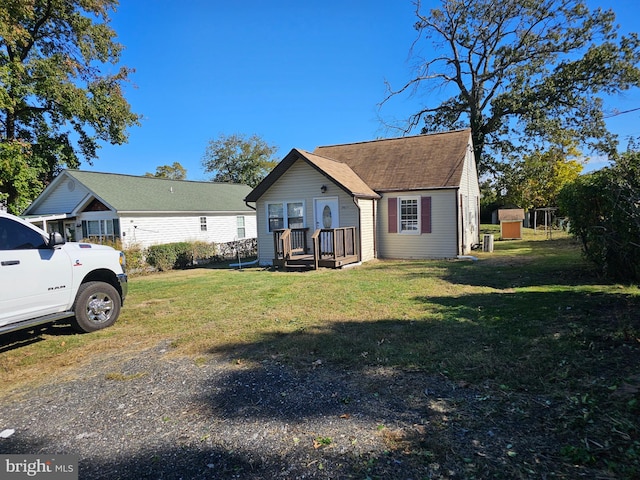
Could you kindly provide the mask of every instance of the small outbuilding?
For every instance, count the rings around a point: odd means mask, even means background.
[[[518,240],[522,239],[522,233],[523,221],[525,217],[524,209],[500,209],[498,212],[498,218],[500,225],[501,239],[506,240]]]

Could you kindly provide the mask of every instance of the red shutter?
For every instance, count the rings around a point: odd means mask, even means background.
[[[421,197],[421,233],[432,233],[431,216],[431,197]]]
[[[398,226],[397,219],[397,198],[388,198],[388,233],[397,233]]]

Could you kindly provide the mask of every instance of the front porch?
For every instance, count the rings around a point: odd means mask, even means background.
[[[311,246],[308,245],[308,228],[279,229],[273,232],[275,258],[273,260],[273,266],[277,268],[290,269],[300,268],[316,269],[320,267],[337,268],[360,261],[357,246],[357,227],[340,227],[331,229],[317,229],[311,237]]]

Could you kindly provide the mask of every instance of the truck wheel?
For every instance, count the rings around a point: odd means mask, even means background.
[[[72,324],[73,328],[80,332],[91,332],[111,326],[117,319],[119,315],[121,306],[120,297],[117,290],[111,285],[104,282],[94,281],[81,285],[77,294],[73,307],[75,316],[72,320]]]

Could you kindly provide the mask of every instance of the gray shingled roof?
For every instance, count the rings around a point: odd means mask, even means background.
[[[157,212],[185,212],[189,211],[210,212],[231,212],[254,211],[245,204],[243,199],[251,190],[250,186],[235,184],[172,180],[153,177],[146,177],[118,174],[93,172],[77,170],[65,170],[66,174],[93,192],[99,199],[119,212],[134,211]]]
[[[408,137],[404,137],[341,145],[317,147],[312,153],[347,164],[369,187],[378,192],[400,190],[413,190],[425,188],[442,188],[459,186],[470,136],[470,129]]]

